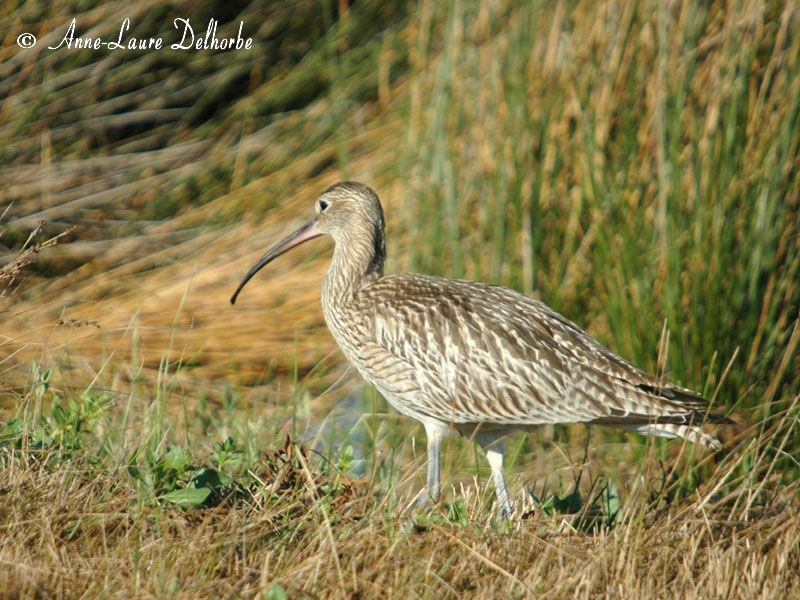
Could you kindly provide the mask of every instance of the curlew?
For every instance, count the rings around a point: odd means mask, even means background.
[[[423,423],[427,439],[427,494],[434,503],[440,498],[440,451],[443,438],[453,430],[473,439],[482,447],[490,466],[499,514],[506,519],[513,514],[504,476],[504,437],[515,430],[556,423],[590,423],[623,428],[647,435],[685,438],[712,448],[720,447],[719,441],[699,426],[701,422],[730,423],[726,417],[707,413],[708,405],[698,393],[666,382],[630,364],[546,304],[501,286],[411,273],[384,275],[385,239],[383,211],[377,194],[366,185],[347,181],[330,187],[316,199],[314,217],[265,253],[247,273],[231,298],[232,305],[245,284],[263,267],[288,250],[321,235],[332,235],[336,246],[322,285],[322,308],[326,324],[347,359],[369,383],[375,387],[397,411]]]

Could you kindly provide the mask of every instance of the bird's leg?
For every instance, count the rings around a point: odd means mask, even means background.
[[[498,519],[504,521],[512,519],[513,511],[504,477],[504,458],[505,450],[504,437],[505,433],[479,430],[474,434],[474,439],[483,449],[490,467],[498,508]]]
[[[447,432],[447,426],[437,422],[425,422],[424,425],[426,431],[427,445],[427,476],[426,483],[427,493],[420,496],[418,503],[424,505],[431,501],[435,504],[440,498],[441,493],[440,472],[440,454],[442,442]]]

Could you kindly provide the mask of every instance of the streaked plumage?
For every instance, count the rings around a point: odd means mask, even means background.
[[[645,434],[684,438],[716,448],[720,442],[699,427],[700,421],[729,422],[725,417],[706,414],[707,403],[695,392],[665,382],[629,364],[547,305],[509,289],[475,282],[408,273],[383,276],[385,249],[383,212],[377,194],[364,184],[347,182],[330,187],[317,200],[315,217],[265,254],[245,277],[231,300],[258,270],[288,249],[324,233],[332,235],[336,243],[331,264],[323,280],[322,305],[326,323],[345,356],[398,412],[415,418],[424,424],[428,440],[428,493],[435,502],[440,497],[439,458],[441,440],[452,428],[475,439],[485,450],[490,464],[500,510],[507,517],[512,511],[503,476],[503,437],[512,430],[550,423],[593,423],[621,427]]]

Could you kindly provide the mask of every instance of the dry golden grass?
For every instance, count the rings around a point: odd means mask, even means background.
[[[261,507],[253,500],[214,508],[185,511],[144,503],[114,470],[86,470],[80,460],[50,470],[45,458],[31,459],[6,454],[1,462],[0,517],[3,542],[0,546],[0,598],[198,598],[202,597],[277,598],[278,586],[291,598],[415,597],[458,598],[795,598],[800,584],[800,522],[792,498],[797,486],[786,487],[764,507],[752,504],[757,485],[743,480],[722,497],[716,484],[736,470],[737,457],[723,460],[697,497],[665,504],[663,498],[649,501],[643,473],[623,507],[622,523],[613,528],[575,529],[573,515],[546,516],[541,511],[506,528],[490,526],[486,521],[485,490],[468,484],[450,492],[463,494],[466,521],[454,524],[444,516],[423,516],[402,507],[387,512],[364,484],[349,489],[341,500],[317,500],[309,463],[304,460],[291,475],[296,487],[282,488]],[[405,490],[402,505],[411,499],[411,490]]]
[[[334,349],[319,311],[319,288],[327,260],[304,261],[309,252],[300,251],[279,267],[274,277],[257,279],[235,308],[228,301],[238,282],[254,260],[308,212],[316,193],[340,179],[335,173],[304,180],[301,186],[293,183],[295,170],[271,176],[269,185],[283,187],[293,200],[275,205],[266,216],[246,213],[238,224],[219,229],[193,231],[193,227],[230,206],[246,205],[249,198],[265,195],[261,179],[164,223],[151,226],[145,235],[104,244],[90,262],[52,281],[46,280],[28,287],[25,301],[17,303],[5,320],[2,344],[18,365],[40,356],[56,357],[67,350],[75,359],[93,362],[113,351],[122,363],[129,358],[131,330],[135,330],[144,349],[166,349],[169,362],[182,361],[193,366],[192,375],[210,380],[230,375],[235,368],[238,383],[252,383],[264,378],[265,364],[278,360],[277,373],[285,373],[295,359],[304,373]],[[158,351],[143,353],[145,372],[154,373],[162,357]],[[99,329],[66,327],[60,323],[68,320],[97,322]],[[151,237],[164,236],[164,248],[153,253]],[[393,197],[383,195],[387,211],[393,210]],[[66,257],[73,256],[73,247],[63,248]],[[371,135],[382,136],[382,127]]]

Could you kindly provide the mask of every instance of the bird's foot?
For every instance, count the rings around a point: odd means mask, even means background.
[[[493,517],[490,518],[489,525],[492,529],[500,533],[509,534],[515,530],[518,519],[510,506],[499,506],[495,512]]]
[[[431,510],[434,506],[438,499],[434,500],[429,492],[427,488],[423,488],[418,494],[413,502],[413,506],[418,509],[427,511]]]
[[[514,513],[513,509],[510,505],[508,506],[500,507],[496,513],[496,517],[498,521],[514,521]]]
[[[418,530],[427,530],[429,527],[429,521],[437,519],[438,510],[427,489],[422,489],[406,506],[405,511],[408,519],[408,523]]]
[[[519,519],[515,513],[514,508],[509,498],[507,497],[496,498],[495,507],[494,520],[498,523],[505,523],[512,522]]]
[[[509,504],[499,506],[496,512],[495,517],[498,523],[509,522],[514,521],[515,517],[513,507]]]

